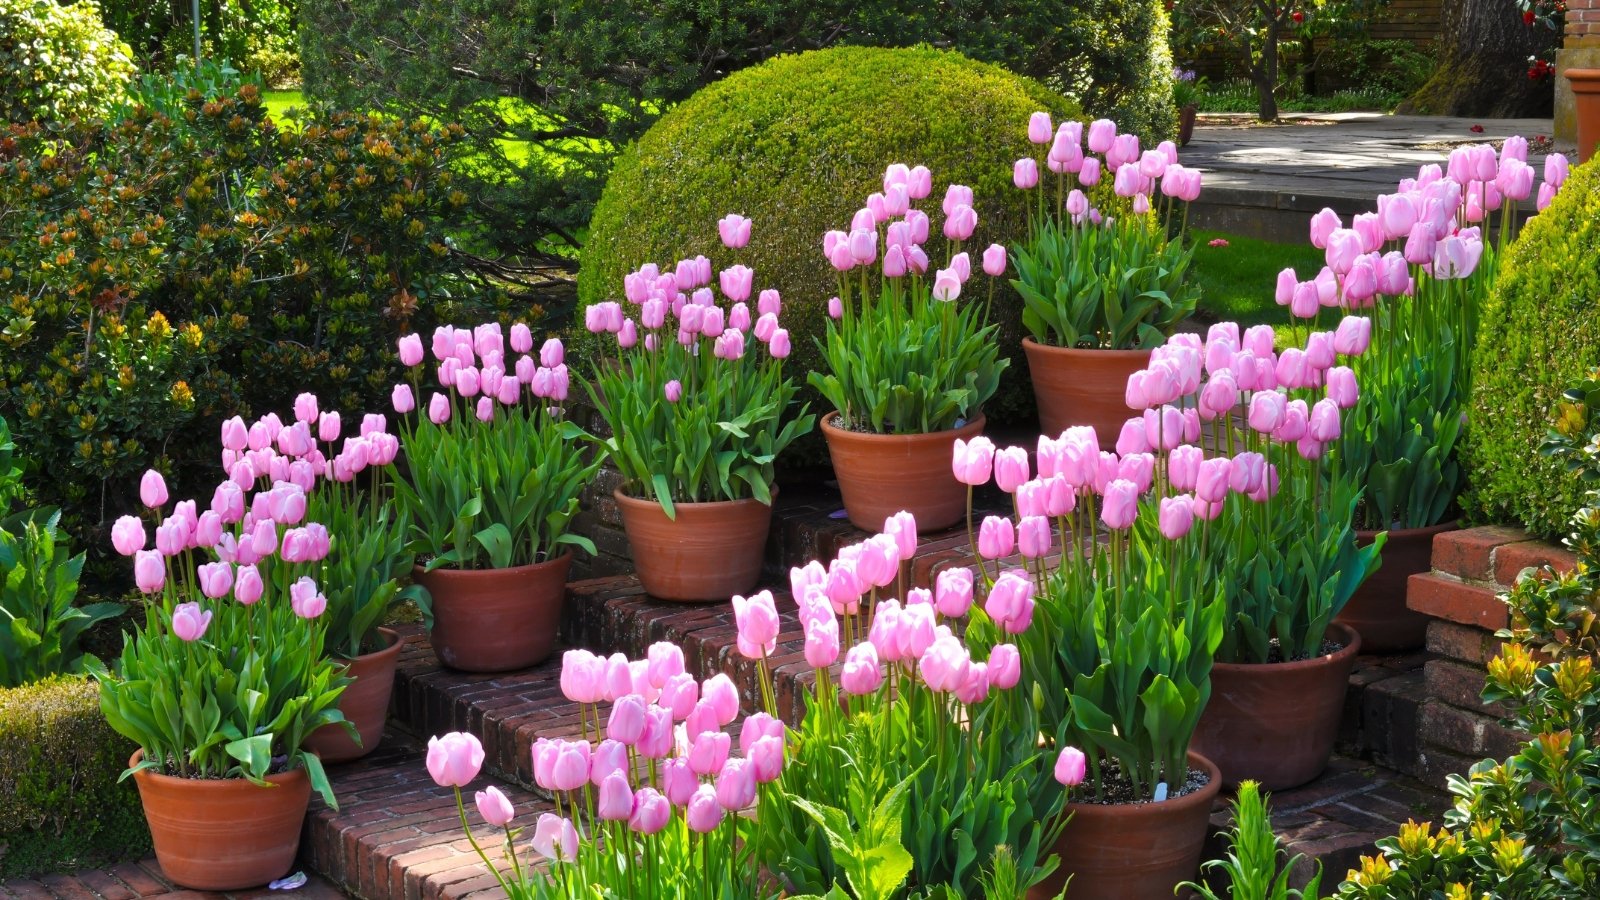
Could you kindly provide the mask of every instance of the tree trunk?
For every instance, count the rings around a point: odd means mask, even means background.
[[[1270,122],[1278,119],[1278,108],[1275,97],[1275,92],[1278,62],[1278,49],[1280,24],[1276,21],[1268,21],[1261,55],[1252,68],[1252,78],[1259,94],[1259,120]]]
[[[1439,45],[1440,63],[1433,76],[1396,111],[1400,113],[1494,118],[1507,117],[1546,117],[1552,115],[1554,90],[1550,78],[1528,79],[1529,56],[1545,56],[1560,38],[1550,29],[1526,26],[1516,5],[1502,0],[1445,0]]]

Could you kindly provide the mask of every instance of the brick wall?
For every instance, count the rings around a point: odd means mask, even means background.
[[[1600,0],[1569,0],[1565,24],[1564,47],[1582,47],[1600,44]]]
[[[1482,758],[1505,758],[1517,750],[1524,737],[1498,723],[1504,710],[1480,701],[1486,663],[1496,655],[1502,643],[1493,633],[1508,624],[1507,608],[1497,596],[1508,589],[1522,569],[1551,564],[1563,569],[1572,565],[1572,554],[1554,545],[1532,539],[1516,528],[1489,526],[1446,533],[1435,537],[1432,572],[1412,576],[1408,588],[1408,607],[1431,617],[1427,630],[1428,659],[1408,705],[1392,724],[1415,735],[1391,743],[1404,748],[1400,758],[1386,761],[1427,782],[1442,786],[1449,773],[1463,773]]]

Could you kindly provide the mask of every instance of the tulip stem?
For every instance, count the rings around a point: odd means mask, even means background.
[[[471,846],[508,895],[512,895],[512,889],[498,869],[489,859],[473,835],[465,813],[465,809],[460,788],[458,785],[453,789],[459,816],[464,830]]]

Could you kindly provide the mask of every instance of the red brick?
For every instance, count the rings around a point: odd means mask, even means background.
[[[1425,665],[1425,682],[1429,695],[1450,705],[1497,718],[1505,715],[1505,709],[1499,704],[1485,704],[1481,698],[1485,680],[1485,669],[1445,660],[1432,660]]]
[[[51,900],[53,894],[48,888],[38,882],[27,879],[14,879],[0,883],[3,888],[19,900]]]
[[[1509,621],[1507,606],[1497,598],[1497,592],[1489,588],[1459,582],[1437,574],[1428,573],[1411,576],[1408,583],[1407,606],[1412,610],[1441,619],[1491,630],[1506,627]]]
[[[87,870],[76,873],[78,880],[105,900],[132,900],[138,895],[119,881],[109,871],[93,870]]]
[[[1495,637],[1492,632],[1478,627],[1437,619],[1429,622],[1426,637],[1426,650],[1436,655],[1480,666],[1497,655],[1506,641]]]
[[[163,880],[156,878],[136,863],[129,862],[119,864],[111,868],[110,872],[140,896],[152,896],[166,893],[171,889]],[[155,866],[152,860],[151,867]]]
[[[1526,568],[1540,568],[1550,564],[1560,571],[1568,571],[1576,564],[1576,557],[1571,552],[1553,544],[1541,541],[1526,541],[1499,547],[1493,553],[1494,577],[1498,584],[1508,587],[1514,584],[1519,574]]]
[[[1504,759],[1516,753],[1526,741],[1526,736],[1500,725],[1496,718],[1457,708],[1436,700],[1429,700],[1422,709],[1421,724],[1424,740],[1429,744],[1466,757]]]
[[[72,875],[66,874],[51,874],[38,879],[60,900],[95,900],[95,895],[93,891]]]
[[[1528,541],[1528,536],[1522,530],[1504,526],[1486,526],[1438,534],[1434,539],[1432,565],[1435,570],[1466,580],[1488,579],[1492,570],[1491,556],[1494,549],[1506,544]]]

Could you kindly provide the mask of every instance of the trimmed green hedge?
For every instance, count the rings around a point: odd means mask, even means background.
[[[136,858],[149,851],[150,839],[133,781],[117,782],[135,746],[111,730],[99,708],[99,687],[90,680],[62,675],[19,688],[0,689],[0,879],[101,865],[118,860]]]
[[[1471,486],[1462,506],[1475,519],[1518,522],[1544,538],[1564,534],[1572,513],[1582,505],[1585,488],[1561,460],[1537,453],[1551,428],[1562,393],[1585,379],[1590,369],[1600,364],[1600,179],[1600,166],[1592,162],[1576,168],[1550,208],[1534,217],[1507,254],[1496,287],[1483,310],[1474,362],[1475,382],[1465,454]]]
[[[77,117],[101,115],[119,96],[134,72],[128,46],[102,22],[100,6],[93,0],[84,0],[64,5],[52,0],[0,0],[0,113],[0,124],[38,121],[48,124],[64,123]]]
[[[933,267],[947,264],[940,206],[947,183],[973,187],[980,224],[966,247],[975,265],[990,242],[1009,244],[1025,235],[1030,192],[1019,191],[1011,184],[1012,162],[1035,151],[1025,136],[1029,113],[1046,109],[1056,118],[1081,116],[1076,105],[1036,82],[952,52],[932,49],[837,48],[778,58],[715,83],[671,111],[619,159],[594,215],[582,260],[579,288],[580,306],[621,296],[623,275],[652,260],[668,267],[684,256],[705,253],[720,267],[740,261],[754,268],[756,288],[779,288],[785,303],[784,324],[793,334],[795,372],[821,365],[814,338],[822,334],[827,300],[836,293],[836,274],[822,254],[821,237],[828,229],[848,229],[851,217],[881,185],[885,167],[894,162],[930,167],[934,194],[915,204],[933,219],[928,249]],[[1005,351],[1019,357],[1021,301],[1004,280],[995,280],[995,310]],[[716,221],[732,211],[754,219],[750,245],[734,254],[720,247]],[[982,298],[992,280],[978,271],[968,288]],[[1025,384],[1000,396],[1032,397]]]

